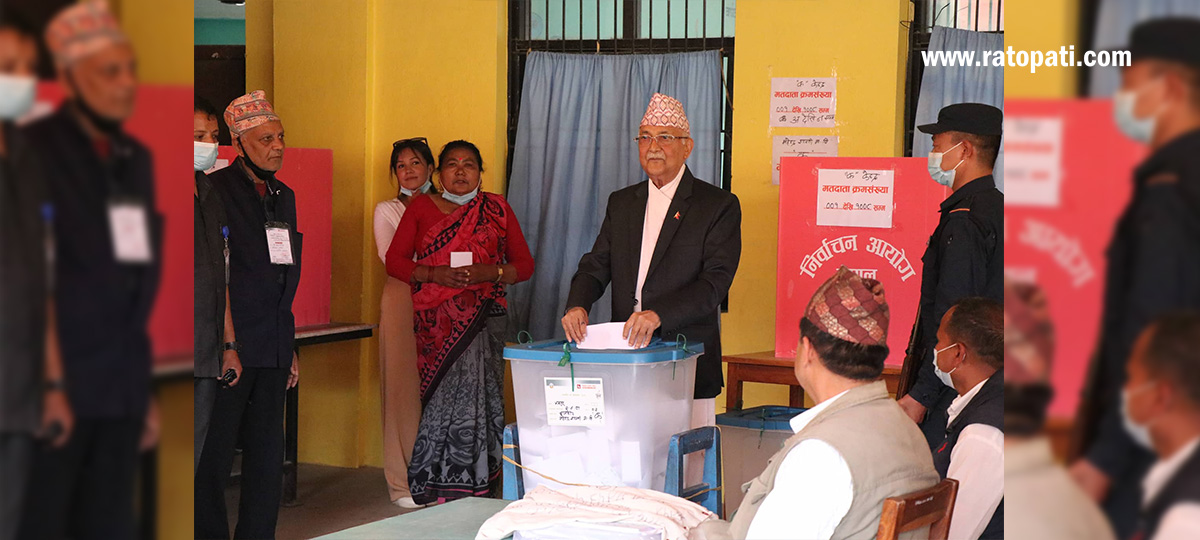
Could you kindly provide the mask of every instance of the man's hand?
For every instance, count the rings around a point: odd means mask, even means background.
[[[653,332],[661,326],[661,321],[658,315],[653,311],[648,310],[633,313],[624,326],[622,336],[628,339],[630,345],[636,348],[641,348],[647,346],[652,338]]]
[[[567,340],[571,342],[578,343],[586,337],[586,330],[588,323],[588,312],[581,307],[574,307],[567,311],[562,320],[562,324]]]
[[[297,386],[299,378],[298,360],[298,356],[294,351],[293,360],[289,373],[287,384],[287,389],[291,389]]]
[[[139,450],[143,452],[149,450],[157,445],[160,437],[161,427],[160,416],[157,401],[151,397],[147,410],[143,433],[139,443]]]
[[[1111,486],[1111,479],[1108,475],[1086,459],[1080,459],[1070,467],[1069,474],[1086,494],[1099,505],[1106,498]]]
[[[897,402],[908,417],[909,416],[915,423],[920,424],[924,418],[927,409],[908,394],[901,398]]]
[[[464,288],[470,285],[467,272],[466,267],[454,268],[447,266],[436,266],[432,267],[428,267],[427,281],[451,288]]]
[[[237,351],[231,349],[224,351],[222,362],[219,375],[223,377],[228,370],[233,369],[235,373],[235,378],[226,385],[230,387],[236,386],[240,380],[243,369]]]
[[[42,437],[54,437],[49,441],[53,447],[60,448],[69,440],[73,427],[74,419],[65,392],[61,389],[54,389],[46,392],[43,399],[43,407],[40,433]]]

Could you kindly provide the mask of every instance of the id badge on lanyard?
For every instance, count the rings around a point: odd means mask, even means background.
[[[148,264],[153,262],[146,205],[135,199],[118,199],[109,201],[108,208],[109,224],[115,259],[120,263],[133,264]]]
[[[268,250],[271,264],[282,265],[294,265],[292,246],[290,234],[290,226],[286,223],[274,221],[268,221],[266,224],[266,235],[268,246]]]

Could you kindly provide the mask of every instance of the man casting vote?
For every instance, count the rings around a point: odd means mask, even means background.
[[[572,281],[562,325],[569,341],[577,342],[585,338],[589,311],[611,282],[613,321],[626,321],[623,335],[633,347],[647,346],[654,334],[672,342],[681,334],[690,343],[704,343],[704,354],[699,358],[696,378],[693,426],[714,424],[715,400],[723,385],[720,362],[719,309],[734,278],[741,252],[739,200],[733,194],[694,177],[684,163],[694,147],[682,103],[658,92],[651,99],[637,135],[640,163],[649,179],[615,192],[610,195],[602,227],[591,251],[582,257]]]

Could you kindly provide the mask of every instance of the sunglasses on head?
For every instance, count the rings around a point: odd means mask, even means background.
[[[393,148],[407,143],[414,142],[418,142],[428,147],[427,139],[424,137],[414,137],[410,138],[398,140],[393,143]]]

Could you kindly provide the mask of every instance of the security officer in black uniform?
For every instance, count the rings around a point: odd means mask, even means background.
[[[274,176],[283,165],[284,126],[261,90],[233,100],[224,114],[240,156],[233,163],[209,175],[220,196],[228,219],[230,260],[229,304],[238,342],[223,345],[238,351],[243,370],[238,385],[218,392],[208,433],[195,478],[195,537],[199,539],[229,538],[224,489],[231,472],[234,450],[240,432],[243,448],[240,503],[235,538],[274,538],[282,490],[284,400],[286,391],[298,383],[298,365],[293,351],[295,327],[292,305],[300,278],[301,235],[297,230],[295,193]]]
[[[1136,530],[1142,499],[1141,481],[1154,459],[1149,450],[1135,442],[1122,426],[1121,391],[1126,381],[1126,365],[1135,340],[1151,321],[1167,312],[1182,309],[1200,309],[1200,19],[1154,19],[1136,26],[1130,41],[1131,65],[1123,69],[1121,90],[1113,100],[1115,120],[1122,133],[1149,146],[1150,156],[1135,169],[1133,193],[1127,208],[1119,218],[1107,254],[1105,292],[1098,353],[1085,386],[1075,441],[1083,457],[1069,469],[1078,484],[1102,505],[1120,539],[1128,537]]]
[[[1003,303],[1003,195],[996,187],[992,173],[1001,143],[1003,112],[995,107],[976,102],[948,105],[939,111],[938,122],[919,126],[920,131],[933,135],[933,146],[928,167],[933,180],[951,189],[953,193],[940,204],[940,218],[922,258],[922,277],[919,310],[902,372],[899,404],[920,426],[932,450],[942,442],[947,426],[947,408],[957,393],[935,375],[934,358],[937,328],[945,312],[959,300],[969,297],[984,297]]]

